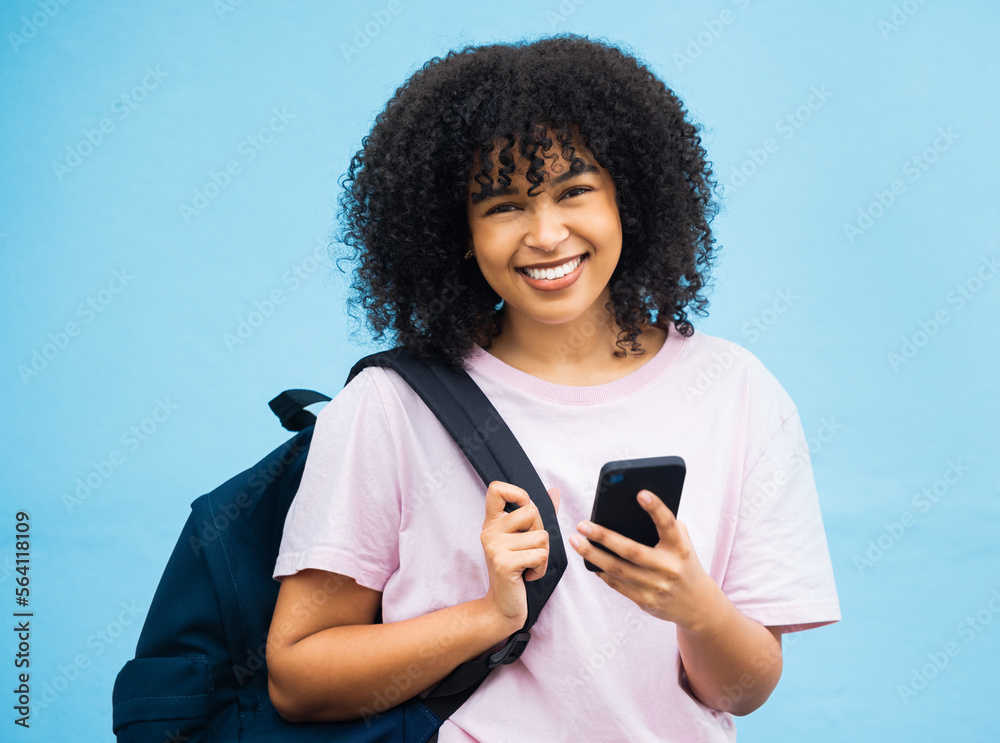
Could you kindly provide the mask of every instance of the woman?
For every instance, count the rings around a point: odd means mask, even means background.
[[[839,620],[839,609],[805,441],[794,403],[756,358],[736,345],[694,331],[686,312],[705,313],[703,291],[713,254],[711,173],[695,127],[672,92],[637,60],[612,47],[573,36],[522,44],[475,47],[428,62],[389,101],[347,174],[343,241],[357,252],[356,300],[373,327],[416,353],[464,366],[515,433],[557,505],[561,529],[577,554],[532,630],[532,642],[519,661],[497,670],[441,729],[440,740],[734,740],[733,714],[747,714],[768,699],[781,674],[781,633]],[[482,484],[451,439],[407,386],[390,371],[368,368],[321,413],[299,493],[289,514],[275,576],[282,581],[267,657],[273,703],[288,720],[346,720],[369,714],[378,698],[400,702],[432,687],[459,664],[484,653],[522,626],[526,611],[524,584],[545,572],[549,545],[536,508],[522,489],[494,481],[479,502]],[[638,494],[661,538],[651,549],[588,522],[599,470],[607,460],[682,455],[689,467],[678,519],[648,492]],[[334,586],[335,601],[309,602]],[[614,550],[620,558],[597,550],[585,536]],[[584,558],[604,571],[586,571]]]

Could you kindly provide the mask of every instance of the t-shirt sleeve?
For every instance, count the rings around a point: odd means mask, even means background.
[[[400,521],[400,498],[393,439],[376,380],[382,369],[365,369],[319,413],[300,485],[289,510],[273,575],[277,580],[307,568],[320,569],[349,576],[366,588],[382,591],[389,578],[398,568],[398,537]]]
[[[798,413],[794,408],[784,412],[784,418],[755,461],[747,462],[750,468],[744,479],[740,495],[735,536],[722,586],[725,593],[745,615],[766,626],[781,626],[786,633],[829,624],[841,618],[831,562],[806,440]]]

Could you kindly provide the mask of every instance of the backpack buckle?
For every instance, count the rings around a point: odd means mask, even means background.
[[[491,669],[499,665],[512,663],[520,657],[527,645],[531,634],[525,631],[521,631],[511,636],[508,640],[504,647],[489,657],[487,666]]]

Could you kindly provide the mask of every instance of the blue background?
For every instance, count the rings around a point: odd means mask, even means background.
[[[33,710],[28,740],[88,741],[111,738],[110,692],[117,671],[131,655],[154,588],[193,499],[254,462],[286,437],[264,403],[287,386],[337,391],[352,361],[369,348],[344,313],[344,279],[325,258],[339,178],[386,98],[425,59],[460,45],[570,31],[608,39],[638,54],[675,89],[704,128],[704,142],[728,195],[715,225],[721,250],[710,316],[696,327],[743,344],[761,358],[796,400],[809,438],[845,619],[838,625],[786,638],[785,676],[768,705],[739,723],[742,741],[996,740],[991,720],[1000,652],[997,447],[1000,280],[988,263],[997,256],[998,60],[994,46],[1000,8],[990,2],[638,2],[578,0],[476,4],[464,2],[266,3],[259,1],[116,3],[5,2],[0,13],[0,280],[2,448],[0,615],[14,611],[13,533],[16,510],[30,511]],[[14,636],[0,641],[0,727],[12,729]],[[282,299],[264,319],[251,314],[277,291]],[[233,342],[241,323],[262,320],[247,338]]]

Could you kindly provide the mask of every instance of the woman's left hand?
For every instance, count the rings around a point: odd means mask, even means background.
[[[576,551],[587,560],[602,569],[597,575],[614,589],[637,604],[644,611],[660,619],[673,622],[684,628],[697,631],[710,621],[712,610],[722,596],[722,592],[700,564],[684,524],[676,519],[667,506],[657,497],[647,491],[640,491],[636,498],[653,520],[660,539],[655,547],[648,547],[592,522],[581,522],[578,526],[579,535],[570,536],[570,542]],[[587,538],[612,550],[621,557],[616,557],[590,544]]]

